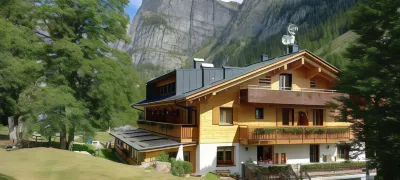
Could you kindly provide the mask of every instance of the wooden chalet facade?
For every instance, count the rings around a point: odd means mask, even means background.
[[[340,161],[349,158],[349,148],[347,144],[350,140],[352,135],[348,123],[335,121],[338,112],[327,105],[328,101],[335,101],[335,97],[343,95],[333,90],[339,70],[306,50],[303,50],[272,59],[263,58],[260,62],[244,67],[231,67],[211,68],[205,65],[201,61],[195,60],[193,69],[178,69],[167,74],[147,82],[147,96],[145,100],[131,105],[143,107],[145,116],[144,120],[138,121],[138,130],[130,132],[116,132],[110,133],[116,137],[116,151],[135,164],[153,160],[162,151],[169,152],[172,156],[176,155],[179,145],[184,145],[185,159],[191,162],[196,174],[201,175],[218,170],[228,170],[232,173],[241,173],[240,164],[251,159],[256,163],[279,164],[290,164],[320,162]]]

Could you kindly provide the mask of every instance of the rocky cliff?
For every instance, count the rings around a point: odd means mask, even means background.
[[[125,51],[132,56],[133,63],[140,64],[139,68],[144,72],[146,77],[153,77],[161,74],[169,70],[187,65],[192,57],[204,58],[218,65],[228,64],[229,65],[242,66],[257,60],[260,54],[266,53],[273,57],[284,53],[284,49],[280,39],[289,23],[299,24],[300,30],[296,37],[302,49],[317,50],[324,44],[329,42],[347,31],[347,19],[346,11],[353,5],[355,0],[244,0],[242,4],[223,2],[219,0],[143,0],[143,3],[129,27],[128,32],[132,39],[130,43],[117,43],[112,46]]]
[[[230,3],[224,3],[217,0],[144,0],[141,6],[129,27],[128,32],[133,41],[126,44],[121,42],[113,45],[116,48],[128,52],[132,57],[133,63],[145,65],[144,68],[154,69],[153,65],[162,67],[164,69],[172,69],[178,67],[184,66],[189,56],[191,55],[203,46],[221,35],[227,25],[231,22],[232,18],[236,16],[236,11],[235,6]]]

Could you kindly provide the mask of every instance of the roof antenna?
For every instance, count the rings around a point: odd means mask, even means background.
[[[288,34],[283,36],[282,39],[282,43],[287,46],[287,54],[291,53],[296,52],[298,51],[298,47],[295,43],[295,35],[298,30],[298,26],[294,24],[289,24],[288,28],[287,29]]]

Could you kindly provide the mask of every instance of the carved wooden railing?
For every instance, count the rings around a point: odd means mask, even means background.
[[[161,122],[142,120],[138,120],[137,122],[140,129],[142,129],[153,132],[159,134],[167,136],[186,142],[194,141],[198,139],[198,128],[196,125],[182,124],[165,123]]]
[[[351,133],[349,127],[345,126],[341,127],[306,126],[288,127],[267,127],[245,126],[241,125],[239,128],[239,135],[240,139],[244,140],[255,141],[271,141],[272,144],[281,142],[294,143],[310,143],[314,142],[323,143],[328,143],[340,141],[349,141]]]

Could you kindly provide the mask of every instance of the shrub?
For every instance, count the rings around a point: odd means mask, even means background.
[[[275,128],[257,128],[253,131],[257,134],[268,134],[272,133],[277,129]]]
[[[247,159],[245,163],[248,164],[253,164],[253,161],[250,157],[248,160]]]
[[[276,174],[286,172],[288,171],[290,167],[288,166],[269,166],[267,167],[255,167],[254,170],[255,173],[259,172],[265,174]]]
[[[182,177],[186,174],[189,174],[193,172],[193,168],[191,163],[186,161],[176,161],[175,158],[171,158],[170,160],[171,166],[171,170],[173,175],[176,176]]]
[[[302,165],[301,169],[306,171],[309,170],[323,169],[334,170],[340,168],[362,168],[366,167],[366,162],[354,162],[346,161],[348,162],[334,163],[328,163],[314,164]]]
[[[286,134],[295,134],[295,133],[297,134],[302,133],[302,128],[281,128],[283,129],[279,129],[281,133]]]
[[[167,162],[169,162],[169,156],[167,153],[163,152],[162,152],[156,157],[156,161]]]

